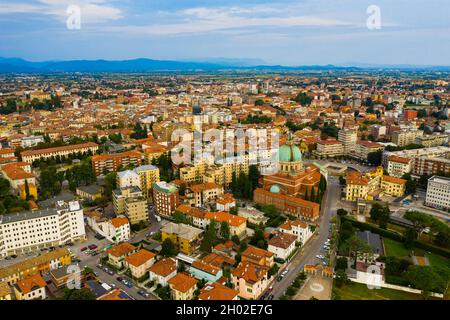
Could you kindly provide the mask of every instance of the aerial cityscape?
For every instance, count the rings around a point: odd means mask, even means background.
[[[309,36],[324,37],[316,28],[341,27],[341,37],[357,27],[369,32],[404,33],[407,27],[395,24],[395,11],[403,9],[396,3],[383,26],[383,0],[378,8],[365,3],[337,21],[331,13],[325,15],[308,0],[298,6],[311,9],[311,16],[285,12],[282,2],[272,6],[256,0],[252,7],[230,2],[216,8],[187,3],[152,8],[139,2],[132,8],[116,7],[114,1],[78,1],[42,1],[0,3],[0,26],[17,17],[30,18],[21,26],[1,31],[0,66],[0,300],[85,300],[238,301],[257,300],[266,305],[278,300],[448,300],[450,296],[450,66],[448,43],[441,42],[439,58],[433,52],[401,58],[389,53],[360,55],[351,50],[326,58],[314,50],[297,55],[272,38],[284,28],[306,28]],[[161,10],[151,32],[144,34],[143,25],[126,27],[117,22],[146,9]],[[278,45],[284,50],[246,50],[242,42],[257,31],[259,42],[267,30],[267,46]],[[124,38],[115,53],[98,34],[111,37],[106,28],[117,30]],[[232,43],[233,31],[245,35],[232,53],[214,35]],[[72,32],[85,33],[70,53],[63,45]],[[163,44],[154,52],[133,40],[141,36]],[[44,31],[32,30],[42,14],[47,20],[41,46],[35,42]],[[436,31],[449,29],[436,13],[435,37],[449,37]],[[173,48],[178,41],[181,49],[191,37],[194,44],[186,48],[185,55]],[[362,15],[361,25],[342,22]],[[191,17],[187,20],[175,20],[180,11]],[[204,53],[192,48],[204,40]],[[28,35],[34,38],[28,48],[23,41]],[[429,28],[424,21],[410,28]],[[284,4],[292,11],[296,4],[288,1]],[[409,46],[421,49],[421,39]],[[211,51],[216,43],[224,52]],[[315,41],[312,46],[327,47]]]

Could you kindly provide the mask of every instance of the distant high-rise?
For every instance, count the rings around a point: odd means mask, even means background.
[[[192,114],[195,115],[200,115],[202,111],[201,106],[200,108],[200,103],[199,99],[193,99],[192,102]]]

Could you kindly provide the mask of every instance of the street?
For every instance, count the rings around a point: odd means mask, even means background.
[[[329,232],[329,225],[331,218],[335,215],[338,208],[337,205],[340,199],[340,189],[338,179],[335,177],[329,177],[327,190],[321,209],[321,217],[319,221],[320,226],[318,235],[317,230],[314,235],[302,249],[288,265],[287,267],[289,271],[280,282],[274,281],[272,294],[275,300],[280,298],[295,279],[299,272],[302,271],[305,264],[315,264],[320,262],[315,256],[321,254],[322,247],[328,238]]]

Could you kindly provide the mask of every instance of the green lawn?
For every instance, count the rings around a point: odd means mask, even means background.
[[[385,247],[386,256],[394,256],[399,258],[406,257],[413,251],[415,256],[424,256],[428,257],[431,266],[444,266],[448,267],[450,265],[450,261],[445,257],[438,255],[434,253],[426,253],[424,250],[417,248],[412,249],[414,250],[406,249],[403,244],[397,241],[386,238],[383,238],[383,242]]]
[[[402,243],[387,238],[383,238],[383,241],[385,249],[385,255],[388,256],[402,257],[406,257],[410,254],[410,249],[406,249]]]
[[[395,290],[385,288],[377,289],[369,289],[366,285],[357,283],[351,283],[350,285],[346,285],[338,289],[335,285],[333,288],[334,293],[342,300],[421,300],[422,296],[421,295]]]

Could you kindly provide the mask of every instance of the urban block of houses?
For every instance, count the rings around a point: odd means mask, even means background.
[[[3,300],[10,300],[12,299],[11,294],[11,287],[6,283],[0,282],[0,301]]]
[[[242,217],[247,219],[248,222],[255,225],[264,225],[268,222],[269,218],[264,215],[264,213],[252,207],[247,207],[243,208],[239,208],[238,211],[238,216]]]
[[[194,298],[194,294],[197,288],[198,280],[186,273],[182,272],[177,274],[168,280],[168,284],[171,290],[173,300],[191,300]]]
[[[168,285],[168,281],[177,274],[177,263],[175,259],[169,258],[165,258],[157,262],[152,265],[149,270],[149,279],[164,287]]]
[[[232,208],[236,206],[236,201],[232,194],[226,193],[223,194],[217,198],[216,203],[216,210],[219,211],[227,211],[227,212]]]
[[[50,271],[50,277],[51,281],[56,288],[62,288],[66,287],[68,283],[73,283],[73,279],[79,279],[81,283],[84,276],[79,266],[75,264],[71,264],[71,265],[64,266],[60,268]]]

